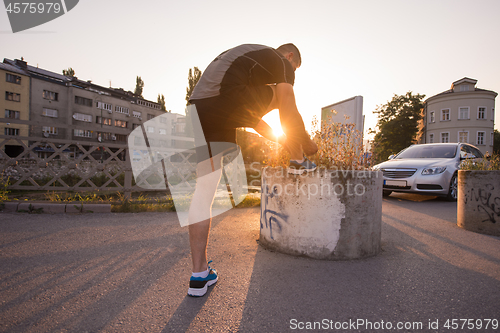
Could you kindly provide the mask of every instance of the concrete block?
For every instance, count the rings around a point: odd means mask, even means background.
[[[43,213],[57,214],[64,213],[65,213],[65,204],[57,203],[36,203],[32,205],[35,209],[39,208],[43,208]]]
[[[4,212],[16,212],[19,204],[19,202],[5,202],[3,203],[4,207],[2,210]]]
[[[96,213],[110,213],[111,211],[111,204],[84,204],[83,207],[83,212],[85,213],[89,212]]]
[[[260,242],[263,246],[283,253],[327,260],[343,260],[367,257],[378,254],[380,250],[382,210],[382,187],[383,181],[381,173],[372,171],[330,170],[320,169],[314,172],[301,175],[290,175],[285,168],[265,168],[262,174],[262,194],[261,201]]]
[[[67,203],[66,206],[66,213],[81,213],[82,211],[83,205],[79,202],[74,202],[70,203]]]
[[[467,230],[496,236],[500,236],[500,171],[495,170],[483,171],[477,170],[475,171],[463,170],[458,171],[458,188],[457,211],[457,225]]]
[[[38,202],[21,202],[23,203],[19,203],[18,210],[19,211],[34,213],[48,213],[52,214],[61,213],[65,213],[65,204],[52,203]]]

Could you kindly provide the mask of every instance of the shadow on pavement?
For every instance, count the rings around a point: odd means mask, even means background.
[[[340,329],[328,325],[363,320],[373,323],[390,322],[395,326],[398,322],[422,323],[422,330],[417,325],[403,331],[408,332],[429,331],[429,321],[438,319],[441,331],[446,320],[454,318],[497,318],[500,295],[500,275],[490,276],[500,272],[499,259],[454,241],[452,234],[445,238],[438,235],[430,235],[423,229],[404,223],[410,230],[401,231],[398,223],[386,224],[384,216],[382,243],[384,248],[381,254],[371,258],[349,261],[323,261],[295,257],[269,251],[259,246],[256,256],[242,318],[239,328],[239,332],[275,332],[294,331],[299,322],[319,322],[316,330],[328,328],[334,331],[371,332],[379,331],[366,326]],[[485,265],[489,265],[489,275],[481,271]],[[475,259],[479,261],[476,265],[469,263]]]

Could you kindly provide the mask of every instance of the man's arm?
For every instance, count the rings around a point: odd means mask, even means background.
[[[276,85],[276,97],[279,110],[280,120],[289,142],[293,145],[301,145],[303,150],[306,155],[312,155],[316,153],[318,149],[317,145],[311,140],[305,128],[304,123],[296,105],[293,87],[290,83],[280,83]],[[295,148],[289,147],[293,150]]]
[[[254,130],[265,138],[271,141],[276,142],[280,144],[286,148],[284,149],[288,149],[286,145],[286,136],[284,135],[277,137],[274,133],[272,129],[266,122],[261,119],[259,123],[254,127]]]

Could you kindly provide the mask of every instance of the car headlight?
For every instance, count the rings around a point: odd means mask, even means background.
[[[435,167],[433,168],[427,168],[423,169],[422,174],[423,175],[434,175],[442,173],[446,170],[446,167]]]

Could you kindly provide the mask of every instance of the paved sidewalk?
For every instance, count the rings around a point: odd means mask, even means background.
[[[1,213],[0,221],[0,332],[13,332],[288,332],[300,322],[345,323],[367,320],[376,326],[382,321],[395,325],[399,322],[422,323],[423,329],[404,329],[399,332],[473,332],[465,329],[449,330],[442,328],[447,319],[500,319],[500,238],[465,231],[456,226],[456,204],[440,200],[412,201],[403,196],[392,196],[383,201],[382,253],[374,258],[342,262],[321,261],[289,256],[265,250],[258,245],[260,209],[234,209],[214,219],[210,241],[209,254],[220,274],[220,280],[203,299],[186,297],[190,266],[187,229],[179,226],[174,213],[47,215]],[[343,325],[345,329],[335,330],[334,325],[331,332],[371,332],[376,330]],[[428,330],[429,321],[439,323],[439,330]],[[481,329],[476,332],[494,331]]]

